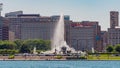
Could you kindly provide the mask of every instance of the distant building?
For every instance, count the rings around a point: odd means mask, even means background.
[[[108,28],[108,43],[109,45],[113,45],[120,44],[120,27],[115,27],[114,29],[110,28]]]
[[[101,37],[102,47],[103,49],[101,50],[105,51],[108,44],[108,32],[106,31],[101,31]]]
[[[14,12],[10,12],[5,14],[5,17],[16,17],[18,16],[16,15],[23,14],[23,11],[16,11]]]
[[[15,39],[27,40],[28,39],[39,39],[50,40],[53,34],[54,26],[55,26],[55,22],[52,21],[50,17],[42,17],[38,15],[34,14],[36,15],[32,14],[28,15],[24,14],[25,15],[18,15],[18,17],[12,17],[14,18],[10,17],[9,18],[7,17],[10,21],[10,28],[9,26],[10,30],[11,31],[15,33]]]
[[[55,16],[51,16],[52,20],[54,21],[59,20],[60,16],[58,15],[53,15]],[[64,15],[64,19],[65,21],[69,21],[70,20],[70,16],[68,15]]]
[[[56,23],[57,23],[60,16],[56,15],[57,16],[41,16],[38,14],[19,14],[15,17],[5,17],[10,20],[10,28],[9,26],[10,31],[14,32],[15,36],[15,39],[25,40],[30,39],[37,39],[50,40],[52,39],[55,28]],[[69,20],[69,16],[65,16],[65,19],[68,20]]]
[[[77,50],[86,50],[91,51],[92,47],[93,48],[98,51],[101,51],[101,47],[100,34],[100,25],[99,27],[98,22],[86,21],[82,21],[84,22],[71,22],[70,25],[70,33],[69,31],[70,35],[69,33],[70,38],[69,42],[70,41],[69,45],[70,43],[71,47],[73,47]]]
[[[9,40],[15,41],[14,40],[18,39],[23,40],[32,39],[36,39],[51,40],[52,39],[56,24],[58,21],[60,17],[59,15],[49,16],[41,16],[38,14],[23,14],[23,12],[19,11],[17,12],[11,12],[6,14],[5,18],[9,20],[9,37],[10,35]],[[76,49],[77,50],[86,50],[91,51],[92,47],[93,48],[98,51],[102,51],[103,48],[101,38],[101,29],[99,23],[94,21],[87,21],[77,22],[73,22],[71,21],[69,16],[67,15],[65,15],[64,18],[65,22],[65,26],[62,27],[65,27],[65,39],[68,45]]]
[[[0,40],[8,40],[9,38],[9,21],[6,19],[2,17],[0,17]]]
[[[108,43],[109,45],[113,45],[120,44],[120,28],[118,22],[119,24],[119,12],[115,11],[111,11],[110,14],[110,28],[108,28]]]
[[[15,33],[11,31],[9,31],[9,41],[14,41],[15,39]]]
[[[116,28],[114,27],[119,25],[119,12],[115,11],[111,11],[110,14],[110,28]]]

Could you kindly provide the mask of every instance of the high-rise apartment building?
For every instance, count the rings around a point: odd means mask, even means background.
[[[119,25],[119,12],[115,11],[111,11],[110,14],[110,28],[116,28],[114,27]]]
[[[9,26],[10,31],[14,32],[15,38],[16,39],[26,40],[29,39],[39,39],[50,40],[54,32],[55,21],[51,21],[53,20],[49,17],[42,17],[36,14],[29,14],[29,15],[24,14],[22,15],[17,16],[19,17],[8,18],[10,21],[10,28]]]
[[[0,16],[0,40],[8,40],[9,38],[9,21],[6,19]]]
[[[26,40],[27,39],[38,39],[51,40],[53,36],[56,23],[58,22],[60,16],[56,15],[57,16],[41,16],[38,14],[17,14],[19,13],[15,14],[17,12],[14,12],[14,15],[18,15],[13,17],[9,16],[5,17],[10,20],[10,26],[9,28],[11,32],[14,32],[15,38],[16,39]],[[64,18],[65,20],[69,20],[69,16],[66,15]],[[7,15],[11,15],[11,12],[10,14]],[[13,11],[12,13],[13,14]]]
[[[111,11],[110,14],[110,23],[111,27],[109,28],[108,29],[108,43],[109,45],[113,45],[120,44],[120,28],[118,22],[119,24],[119,12],[115,11]]]

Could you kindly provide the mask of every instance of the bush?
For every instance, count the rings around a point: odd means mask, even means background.
[[[13,55],[9,55],[8,59],[14,59],[16,57]]]
[[[88,59],[85,57],[78,57],[81,59]]]
[[[18,50],[10,50],[4,49],[0,49],[0,54],[4,54],[2,55],[7,54],[14,54],[18,53]]]
[[[120,53],[120,44],[119,44],[115,46],[115,51]]]
[[[112,52],[114,49],[115,48],[111,45],[110,45],[106,48],[107,52]]]
[[[54,58],[58,59],[62,59],[62,56],[59,55]]]
[[[35,51],[39,54],[41,53],[41,50],[39,50]]]
[[[66,59],[70,60],[71,59],[88,59],[85,57],[67,57]]]

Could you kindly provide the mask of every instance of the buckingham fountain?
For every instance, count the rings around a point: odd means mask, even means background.
[[[59,20],[56,24],[55,29],[54,31],[52,40],[51,45],[51,50],[49,51],[44,52],[47,53],[52,53],[59,54],[63,54],[63,51],[65,53],[69,52],[74,53],[76,52],[74,48],[69,47],[69,44],[68,46],[64,38],[64,31],[65,33],[64,28],[65,30],[64,25],[65,27],[64,22],[64,16],[65,15],[61,14]]]
[[[51,43],[52,51],[54,51],[55,53],[60,54],[62,52],[66,53],[67,51],[75,52],[75,50],[73,48],[69,47],[64,39],[64,32],[66,32],[64,31],[65,28],[64,27],[65,25],[64,25],[65,23],[64,23],[64,15],[62,14],[60,15],[59,21],[57,22],[56,27],[55,26],[54,35],[53,35],[52,44]],[[64,49],[65,51],[63,51]],[[66,51],[66,52],[65,51]]]

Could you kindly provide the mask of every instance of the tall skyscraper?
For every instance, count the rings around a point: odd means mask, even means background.
[[[120,44],[120,33],[119,20],[119,12],[115,11],[111,11],[110,14],[110,28],[108,28],[108,43],[109,45],[113,45]]]
[[[116,28],[114,27],[119,25],[119,12],[117,11],[111,11],[110,14],[110,28]]]

